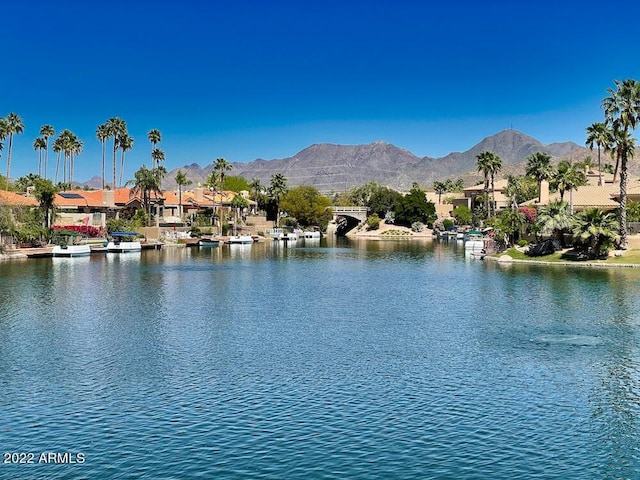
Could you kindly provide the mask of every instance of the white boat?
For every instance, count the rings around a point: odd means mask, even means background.
[[[466,253],[467,252],[482,252],[485,248],[485,240],[484,235],[480,232],[475,231],[471,231],[466,233],[464,243]]]
[[[84,242],[84,235],[73,233],[63,233],[65,234],[60,234],[61,242],[53,248],[52,253],[54,257],[77,257],[90,255],[91,251],[90,246]]]
[[[140,241],[135,240],[138,234],[137,232],[113,232],[109,234],[113,239],[107,243],[107,252],[120,253],[141,251],[143,249]]]
[[[320,231],[304,231],[303,234],[304,238],[307,239],[319,239],[321,238],[321,234]]]
[[[229,237],[226,243],[233,244],[250,244],[254,242],[253,237],[250,235],[234,235]]]

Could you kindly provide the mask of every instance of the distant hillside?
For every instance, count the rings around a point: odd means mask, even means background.
[[[235,162],[231,174],[243,176],[248,179],[258,178],[266,186],[274,173],[282,173],[288,180],[290,186],[304,184],[313,185],[324,192],[339,191],[373,181],[401,190],[408,190],[414,181],[424,187],[430,187],[435,180],[463,177],[468,183],[479,177],[476,166],[476,156],[483,151],[493,151],[502,159],[506,172],[523,172],[525,159],[534,152],[546,152],[556,159],[560,158],[578,161],[590,154],[595,161],[597,154],[572,142],[556,143],[546,145],[533,138],[515,130],[506,130],[486,138],[466,152],[453,152],[442,158],[419,157],[405,149],[381,141],[365,145],[350,146],[327,144],[315,144],[288,158],[268,160],[260,159],[247,163]],[[177,171],[181,169],[194,184],[204,183],[207,176],[213,169],[213,164],[203,167],[195,163],[172,171],[168,174],[163,185],[164,189],[176,189],[174,178]]]

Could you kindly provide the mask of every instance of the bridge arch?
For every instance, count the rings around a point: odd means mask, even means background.
[[[366,221],[369,211],[368,207],[352,206],[336,206],[332,208],[333,212],[333,221],[335,225],[335,231],[336,235],[340,236],[344,235],[357,226]]]

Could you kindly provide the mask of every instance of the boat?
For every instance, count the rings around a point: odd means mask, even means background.
[[[74,257],[87,256],[91,254],[91,247],[84,241],[86,236],[76,233],[70,232],[68,233],[59,233],[60,243],[54,246],[52,251],[53,257]]]
[[[210,248],[213,247],[218,247],[220,243],[220,239],[210,238],[200,238],[198,242],[198,246],[201,247],[206,247]]]
[[[107,247],[106,245],[107,252],[117,253],[134,252],[142,250],[141,242],[136,240],[138,233],[134,232],[119,231],[110,233],[112,240],[108,242]]]
[[[250,235],[234,235],[229,237],[226,243],[233,244],[250,244],[254,243],[254,238]]]
[[[303,234],[304,238],[307,239],[320,239],[321,237],[321,232],[319,231],[304,231]]]
[[[485,238],[483,233],[477,230],[473,230],[465,233],[464,241],[465,251],[468,252],[482,252],[485,248]]]

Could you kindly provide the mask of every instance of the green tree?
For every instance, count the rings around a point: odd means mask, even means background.
[[[182,188],[193,183],[192,181],[188,179],[185,173],[180,170],[175,175],[174,179],[178,187],[179,197],[179,215],[181,219],[183,215],[182,200]]]
[[[242,176],[226,175],[224,181],[223,190],[228,191],[232,191],[238,193],[242,191],[250,191],[250,185],[248,181]]]
[[[587,135],[586,146],[592,150],[595,144],[598,150],[598,169],[599,173],[598,184],[600,187],[602,184],[601,149],[609,150],[612,140],[612,136],[610,131],[604,122],[596,122],[586,128]]]
[[[464,205],[458,205],[453,209],[452,214],[455,220],[457,225],[470,225],[472,220],[472,213],[470,209]]]
[[[326,230],[326,227],[332,216],[330,199],[320,193],[316,187],[308,185],[301,185],[291,189],[283,196],[280,207],[298,222],[302,227],[319,226],[322,230]]]
[[[577,236],[584,246],[590,257],[595,258],[605,257],[612,246],[616,236],[616,231],[618,224],[615,214],[610,212],[605,212],[597,208],[592,208],[581,212],[576,215],[576,221],[573,233]]]
[[[541,200],[541,185],[543,181],[548,180],[553,176],[553,168],[551,165],[551,156],[542,152],[537,152],[526,158],[526,175],[535,179],[538,186],[538,204]]]
[[[55,206],[54,203],[57,190],[51,181],[43,178],[37,178],[34,184],[35,187],[34,192],[34,196],[39,202],[42,213],[43,221],[43,227],[48,231],[51,227],[53,218],[53,214]]]
[[[410,227],[413,223],[420,222],[424,224],[431,224],[436,220],[435,206],[432,202],[428,201],[424,192],[415,183],[409,193],[402,198],[400,211],[396,211],[396,215],[395,220],[396,224]]]
[[[631,78],[623,81],[615,80],[616,90],[610,88],[606,90],[610,96],[602,100],[602,106],[604,110],[606,125],[613,130],[614,146],[620,159],[620,249],[628,249],[627,208],[628,160],[633,154],[635,140],[631,135],[631,131],[635,130],[640,116],[640,84]]]
[[[402,209],[403,196],[398,192],[385,186],[378,186],[378,188],[372,193],[367,206],[372,214],[375,213],[381,218],[385,218],[385,222],[388,219],[387,214],[392,211],[394,220],[395,222],[395,214]]]
[[[40,175],[30,173],[30,174],[18,178],[13,184],[13,188],[17,191],[22,192],[26,192],[29,187],[35,186],[37,180],[41,179]]]
[[[14,135],[23,133],[24,129],[24,124],[22,119],[15,113],[9,113],[6,119],[6,129],[9,139],[7,161],[6,186],[7,191],[9,187],[10,173],[11,157],[12,153],[13,139]]]

